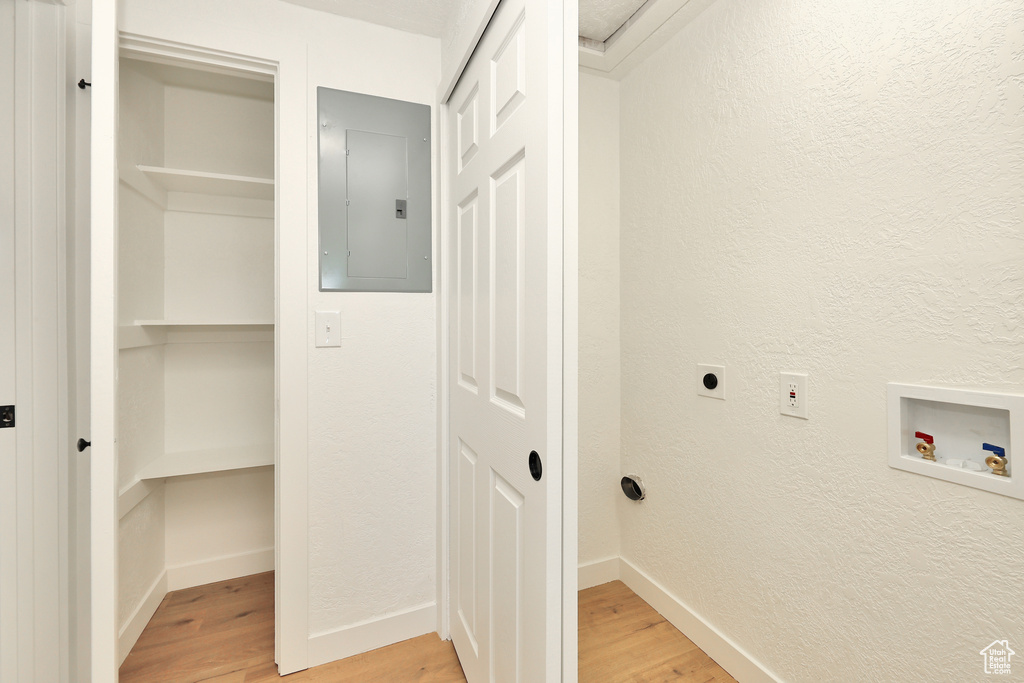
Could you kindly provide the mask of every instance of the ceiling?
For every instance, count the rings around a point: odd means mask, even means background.
[[[638,10],[645,4],[645,0],[579,0],[579,36],[602,43],[606,41],[617,30]]]
[[[414,33],[441,38],[460,0],[284,0],[285,2]]]
[[[289,3],[382,25],[410,32],[441,38],[449,22],[454,16],[459,0],[283,0]],[[598,42],[604,42],[644,4],[646,0],[579,0],[579,35]]]

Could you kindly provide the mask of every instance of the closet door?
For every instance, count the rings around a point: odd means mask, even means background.
[[[16,404],[15,291],[16,284],[15,267],[14,148],[15,132],[14,99],[9,96],[0,98],[0,405]],[[18,503],[16,445],[16,429],[0,427],[0,681],[16,681],[18,677],[18,541]],[[0,0],[0,77],[4,83],[13,84],[15,72],[15,0]]]
[[[116,410],[117,373],[117,205],[118,55],[117,2],[95,2],[92,9],[91,136],[91,293],[90,307],[91,327],[91,438],[90,461],[91,489],[91,645],[92,681],[116,681],[118,676],[117,606],[118,544]]]
[[[468,680],[541,682],[561,680],[562,634],[562,158],[563,38],[560,5],[541,0],[502,0],[448,103],[447,145],[449,258],[450,516],[450,619],[452,638]]]

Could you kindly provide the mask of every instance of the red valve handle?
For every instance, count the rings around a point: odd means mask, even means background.
[[[915,437],[920,439],[926,443],[930,444],[934,444],[934,439],[932,436],[922,432],[915,432]]]

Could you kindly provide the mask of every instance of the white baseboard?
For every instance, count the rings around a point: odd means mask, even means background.
[[[578,590],[582,590],[620,579],[620,557],[611,557],[578,566]]]
[[[779,679],[764,666],[666,589],[626,560],[620,558],[620,579],[630,588],[691,640],[740,683],[781,683]]]
[[[432,632],[437,629],[436,604],[430,604],[336,630],[313,635],[309,638],[308,662],[310,668],[389,645]]]
[[[166,568],[167,590],[172,591],[274,570],[275,566],[275,551],[273,547],[238,554],[220,557]]]
[[[167,571],[163,571],[150,587],[143,599],[132,614],[119,630],[119,666],[123,663],[162,601],[168,591]]]

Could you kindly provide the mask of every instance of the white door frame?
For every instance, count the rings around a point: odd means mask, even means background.
[[[77,78],[90,81],[91,9],[88,3],[79,1],[68,7],[66,24],[68,53],[66,87],[69,93],[66,107],[68,139],[67,153],[68,167],[66,196],[68,207],[67,267],[69,428],[68,433],[71,461],[68,474],[68,519],[69,681],[90,681],[90,602],[89,449],[80,454],[74,447],[79,438],[90,438],[89,345],[89,275],[90,271],[89,216],[89,155],[91,92],[77,87]]]
[[[99,83],[112,81],[120,54],[158,61],[187,61],[217,70],[254,72],[275,78],[275,374],[277,423],[275,453],[275,659],[282,675],[308,668],[308,536],[306,412],[306,320],[307,304],[306,239],[283,238],[283,225],[305,225],[305,55],[282,51],[275,46],[253,45],[251,36],[237,38],[218,24],[202,26],[195,34],[206,32],[208,40],[189,43],[117,31],[116,3],[95,3],[93,19],[93,118],[104,117],[105,139],[93,139],[92,178],[116,175],[117,91],[100,94]],[[118,666],[116,609],[118,592],[115,571],[92,576],[93,636],[93,681],[116,680]],[[108,382],[116,368],[116,317],[97,321],[93,318],[92,348],[103,348],[113,340],[113,365],[97,364],[93,353],[92,382]],[[94,206],[92,210],[93,250],[99,248],[116,262],[114,224],[117,206]],[[92,508],[93,552],[116,558],[117,519],[98,519],[95,502]],[[114,418],[92,412],[93,457],[113,458]],[[92,495],[117,498],[115,461],[93,469]],[[99,292],[117,300],[113,263],[107,272],[92,272],[93,298]],[[97,632],[114,635],[110,646],[96,643]],[[286,98],[302,105],[298,108],[281,106]],[[201,44],[241,48],[233,52]],[[113,396],[114,386],[101,388]],[[253,56],[261,52],[270,53],[272,57]],[[97,448],[97,442],[108,444],[106,449]],[[94,656],[102,648],[104,658]],[[98,544],[96,533],[105,536]]]
[[[202,67],[259,74],[273,78],[275,83],[275,286],[275,417],[278,424],[275,435],[275,656],[283,675],[306,668],[306,649],[308,640],[307,549],[306,473],[304,451],[301,458],[290,458],[286,463],[281,460],[282,445],[294,432],[285,436],[282,414],[295,403],[284,399],[287,385],[295,383],[295,378],[282,376],[282,365],[285,361],[282,349],[282,319],[287,313],[287,285],[281,275],[283,254],[291,247],[282,236],[281,175],[281,97],[280,68],[278,62],[193,46],[184,46],[166,41],[122,32],[120,36],[120,53],[125,56],[159,61],[170,60],[176,63],[190,62]],[[305,307],[305,290],[300,287],[299,291]],[[301,481],[301,492],[290,483]],[[304,392],[306,378],[304,373],[301,377]],[[286,451],[298,456],[293,447]],[[305,439],[304,423],[300,438]]]
[[[91,681],[117,681],[119,664],[118,641],[118,581],[116,560],[118,556],[117,467],[115,444],[116,416],[117,321],[116,316],[117,287],[116,276],[117,167],[116,150],[118,119],[118,65],[117,2],[94,2],[92,9],[91,78],[91,136],[90,179],[92,191],[90,214],[90,350],[90,397],[91,401],[90,434],[86,437],[92,444],[90,451],[90,527],[91,553],[90,579],[91,617]],[[96,192],[96,183],[106,183],[114,192]],[[110,354],[100,355],[98,349],[109,350]]]
[[[578,2],[565,0],[563,4],[563,109],[561,113],[563,129],[563,413],[562,532],[563,568],[562,585],[562,682],[573,683],[577,680],[578,627],[577,623],[578,583],[578,226]],[[438,315],[438,533],[438,633],[443,638],[450,639],[449,608],[450,495],[449,476],[449,410],[450,282],[449,234],[445,222],[449,214],[447,168],[450,163],[448,127],[450,114],[450,97],[501,0],[477,0],[454,40],[459,57],[442,64],[444,71],[439,89],[440,117],[440,141],[436,176],[439,189],[437,250],[434,258],[439,270]]]
[[[562,520],[563,574],[562,635],[563,663],[562,683],[576,683],[578,676],[578,368],[579,351],[578,332],[579,258],[579,157],[578,148],[579,96],[578,1],[564,0],[563,5],[563,109],[562,114],[563,136],[563,433],[563,511]]]

